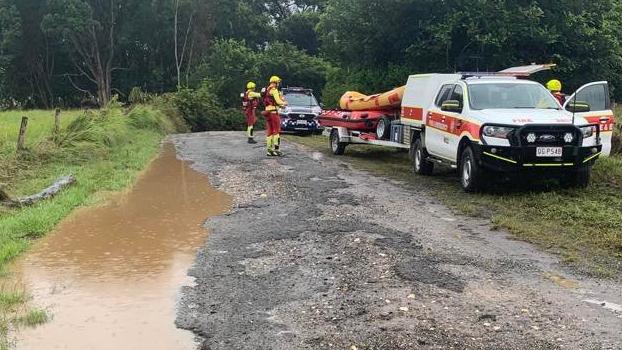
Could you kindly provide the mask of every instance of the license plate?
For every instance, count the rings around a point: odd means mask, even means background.
[[[536,152],[536,156],[539,157],[547,157],[553,158],[562,157],[563,153],[563,148],[561,147],[537,147]]]
[[[305,126],[307,125],[307,121],[305,120],[298,120],[297,123],[299,125],[305,125]]]

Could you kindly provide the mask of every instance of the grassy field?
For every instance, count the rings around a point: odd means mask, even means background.
[[[11,209],[0,206],[0,269],[5,283],[10,277],[6,268],[11,260],[27,249],[31,242],[51,230],[76,207],[95,203],[102,199],[101,193],[121,190],[131,185],[140,171],[149,163],[156,153],[164,134],[175,131],[173,123],[159,111],[149,107],[139,106],[127,114],[117,105],[100,112],[64,112],[62,136],[56,143],[50,139],[53,122],[53,112],[41,111],[0,113],[0,182],[11,195],[33,194],[48,186],[61,176],[72,174],[78,179],[76,185],[60,193],[57,197],[30,207]],[[6,286],[0,293],[0,349],[7,348],[6,333],[10,327],[31,326],[45,322],[47,317],[44,311],[25,308],[23,303],[29,299],[24,292]],[[27,149],[16,153],[14,144],[22,113],[31,117],[29,124]]]
[[[495,227],[509,230],[519,239],[534,243],[561,256],[564,261],[585,273],[606,277],[620,278],[622,270],[622,157],[601,158],[594,169],[592,185],[586,189],[562,189],[554,183],[542,182],[518,184],[511,182],[492,185],[489,191],[479,194],[466,194],[461,190],[456,172],[446,168],[439,168],[431,178],[412,174],[408,153],[384,148],[357,145],[347,147],[345,155],[339,158],[358,168],[376,174],[405,181],[410,185],[428,189],[450,207],[459,213],[472,216],[489,218]],[[289,136],[289,140],[308,146],[333,157],[329,150],[327,138],[322,136],[304,137]]]
[[[50,136],[54,125],[54,111],[38,110],[30,111],[16,111],[0,112],[0,153],[7,154],[15,150],[18,133],[21,123],[22,116],[27,116],[29,119],[29,123],[26,138],[26,145],[31,147],[35,145],[45,138]],[[62,111],[61,116],[61,126],[65,127],[71,123],[83,111],[75,110],[70,111]]]

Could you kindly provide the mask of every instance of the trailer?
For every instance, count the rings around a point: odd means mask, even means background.
[[[411,147],[406,143],[402,142],[403,138],[403,132],[397,131],[395,136],[400,138],[398,139],[393,138],[393,132],[391,140],[386,140],[378,139],[375,133],[357,131],[351,130],[345,127],[325,127],[323,134],[329,138],[330,146],[331,150],[334,155],[343,155],[347,146],[350,145],[371,145],[387,147],[391,147],[399,149],[408,149]]]

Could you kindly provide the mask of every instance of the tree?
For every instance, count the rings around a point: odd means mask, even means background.
[[[175,62],[177,77],[177,84],[178,90],[182,85],[182,69],[187,57],[191,55],[187,52],[192,50],[192,48],[189,49],[188,45],[189,39],[193,26],[193,21],[195,14],[195,9],[190,9],[185,29],[180,29],[180,0],[172,0],[174,4],[174,29],[173,33],[174,39],[174,46]],[[180,32],[183,34],[180,48]]]
[[[279,24],[276,37],[277,40],[290,43],[300,49],[305,51],[310,54],[315,55],[319,53],[319,43],[317,34],[315,28],[319,21],[319,13],[312,11],[307,11],[293,14],[282,20]]]
[[[5,99],[15,97],[9,91],[9,77],[14,67],[14,61],[17,54],[18,46],[21,35],[21,26],[19,14],[14,4],[7,0],[0,0],[0,102]]]
[[[112,93],[112,72],[116,69],[113,65],[117,35],[118,15],[121,9],[122,5],[114,0],[91,0],[87,1],[79,0],[49,0],[49,13],[43,18],[42,27],[46,33],[54,36],[65,45],[76,72],[65,74],[69,81],[76,89],[88,94],[91,90],[80,86],[74,81],[74,77],[84,78],[95,86],[97,99],[100,105],[105,105],[110,101]]]

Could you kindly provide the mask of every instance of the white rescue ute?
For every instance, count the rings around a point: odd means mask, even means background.
[[[588,185],[592,167],[600,155],[609,155],[614,121],[607,82],[595,82],[583,86],[562,105],[545,87],[538,83],[523,79],[532,72],[522,73],[526,70],[547,69],[551,66],[527,66],[492,74],[469,73],[459,74],[426,74],[409,76],[401,107],[401,118],[393,122],[390,140],[367,139],[363,133],[355,133],[343,128],[334,128],[330,132],[332,150],[337,154],[342,153],[346,145],[352,143],[369,143],[410,149],[414,171],[419,174],[428,175],[432,174],[435,163],[444,163],[459,169],[463,190],[476,191],[486,184],[487,174],[499,173],[541,172],[548,176],[557,176],[565,185],[583,187]]]

